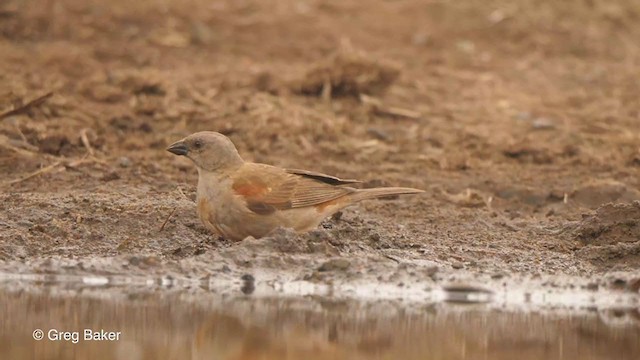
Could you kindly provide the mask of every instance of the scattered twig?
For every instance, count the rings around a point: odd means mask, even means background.
[[[187,89],[192,100],[199,105],[210,106],[214,97],[218,95],[219,91],[218,89],[209,90],[204,94],[200,93],[198,90],[191,87]]]
[[[517,232],[521,229],[519,229],[515,226],[511,224],[507,221],[505,221],[498,223],[498,224],[513,232]]]
[[[172,216],[175,212],[177,208],[174,208],[171,212],[167,217],[163,223],[159,230],[159,232],[162,232],[164,229],[166,225]]]
[[[486,204],[488,209],[491,210],[492,210],[493,196],[489,196],[487,199]]]
[[[38,149],[28,143],[15,140],[13,140],[4,135],[0,134],[0,146],[13,151],[19,154],[30,157],[35,156]]]
[[[304,135],[300,135],[299,138],[300,143],[305,150],[310,153],[314,148],[314,147],[311,143]]]
[[[381,107],[374,110],[375,112],[381,115],[387,115],[395,117],[400,117],[412,119],[419,119],[422,115],[418,112],[413,110],[396,107]]]
[[[83,164],[87,162],[88,155],[86,155],[81,158],[73,161],[70,161],[65,164],[65,168],[66,167],[74,169]]]
[[[32,147],[34,147],[28,141],[28,140],[18,124],[15,125],[16,130],[25,144],[27,144]]]
[[[177,187],[178,192],[187,200],[191,202],[194,202],[185,194],[184,193],[180,187]]]
[[[371,106],[375,108],[378,107],[382,106],[382,102],[380,99],[364,94],[360,94],[359,97],[360,100],[363,104]]]
[[[7,182],[6,185],[12,185],[17,183],[22,182],[34,177],[51,171],[62,163],[62,161],[58,161],[54,163],[38,170],[26,176]]]
[[[475,222],[482,224],[487,228],[489,229],[493,229],[495,226],[495,225],[490,223],[483,219],[480,219]]]
[[[16,115],[21,114],[27,112],[30,108],[39,106],[49,99],[53,94],[53,92],[50,92],[12,110],[10,110],[4,113],[0,114],[0,120],[1,120],[7,117]]]
[[[398,263],[402,262],[398,259],[390,255],[385,254],[384,256],[389,259],[397,263]]]
[[[94,151],[91,145],[87,135],[88,129],[84,128],[86,129],[82,129],[80,133],[80,136],[82,143],[88,151],[89,155],[94,156]]]
[[[66,169],[71,169],[78,170],[77,168],[82,165],[89,164],[99,164],[104,166],[108,166],[107,162],[96,158],[88,153],[82,157],[77,159],[67,159],[47,154],[38,154],[36,148],[27,143],[24,143],[19,140],[13,140],[1,134],[0,135],[0,147],[6,148],[19,154],[29,157],[41,156],[52,161],[55,160],[55,162],[34,172],[20,178],[9,181],[5,183],[1,183],[0,187],[7,186],[22,182],[45,173],[49,172],[62,164]],[[34,148],[33,152],[29,148]],[[14,145],[16,142],[19,146]]]
[[[331,102],[332,92],[332,86],[330,78],[326,78],[322,86],[321,96],[322,98],[325,103],[329,103]]]
[[[364,94],[360,94],[360,101],[365,105],[369,106],[372,112],[380,115],[404,118],[414,119],[418,119],[421,117],[421,113],[417,111],[412,110],[403,108],[390,106],[385,105],[380,99],[370,96]]]

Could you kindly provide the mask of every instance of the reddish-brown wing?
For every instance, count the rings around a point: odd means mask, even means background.
[[[234,174],[232,187],[234,192],[245,199],[250,210],[258,214],[269,214],[279,210],[319,205],[342,197],[356,190],[348,187],[332,185],[326,181],[313,178],[322,175],[316,173],[300,174],[288,172],[286,170],[267,165],[251,163],[246,163]],[[328,177],[331,181],[337,181],[340,185],[340,179]]]

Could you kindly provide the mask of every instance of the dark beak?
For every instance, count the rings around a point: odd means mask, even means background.
[[[188,152],[188,148],[186,144],[182,141],[177,141],[169,146],[166,150],[176,155],[178,155],[182,156],[187,154]]]

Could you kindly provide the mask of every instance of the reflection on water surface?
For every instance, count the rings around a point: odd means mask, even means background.
[[[241,295],[222,295],[202,290],[148,290],[100,287],[66,289],[56,286],[22,288],[14,287],[0,288],[0,308],[3,318],[0,330],[0,350],[3,359],[218,359],[517,359],[638,359],[640,354],[640,313],[638,309],[600,311],[596,309],[520,311],[496,308],[490,304],[408,304],[400,302],[358,302],[317,297],[291,298],[259,298]],[[84,330],[120,332],[119,340],[83,340]],[[78,332],[79,340],[47,340],[48,332],[55,334]],[[38,342],[33,339],[34,329],[42,329],[46,338]]]

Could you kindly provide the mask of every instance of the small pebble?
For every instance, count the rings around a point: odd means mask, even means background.
[[[591,282],[587,284],[586,287],[587,290],[594,291],[598,290],[599,286],[598,283],[594,282]]]
[[[125,168],[130,167],[132,163],[130,159],[127,157],[120,157],[118,160],[118,162],[119,166]]]
[[[518,120],[523,121],[527,121],[531,119],[531,113],[524,111],[517,113],[515,117]]]
[[[626,287],[627,283],[627,281],[619,278],[612,281],[611,286],[614,289],[622,289]]]
[[[533,120],[532,125],[533,128],[539,130],[544,130],[556,128],[554,122],[550,119],[542,117]]]
[[[120,179],[120,177],[118,173],[114,171],[110,171],[102,176],[101,179],[103,181],[107,182]]]
[[[339,258],[337,259],[333,259],[326,262],[321,265],[318,269],[318,271],[324,272],[325,271],[342,270],[346,270],[350,265],[350,261],[346,259],[343,259]]]
[[[390,136],[384,131],[376,128],[369,128],[368,130],[367,128],[367,133],[373,137],[378,140],[386,141],[390,140]]]
[[[413,45],[420,46],[426,45],[429,42],[430,38],[429,34],[425,32],[418,32],[412,35],[411,41]]]
[[[426,268],[425,272],[428,277],[433,277],[439,270],[438,266],[434,265]]]

